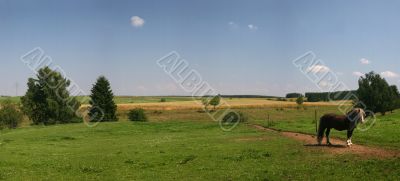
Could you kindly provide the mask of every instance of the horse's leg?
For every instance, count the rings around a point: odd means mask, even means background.
[[[354,130],[348,130],[347,133],[347,145],[350,146],[352,145],[351,139],[353,131]]]
[[[331,145],[329,138],[329,136],[331,128],[327,128],[326,133],[325,131],[326,137],[326,141],[328,145]]]
[[[319,145],[321,145],[324,133],[326,128],[325,128],[321,126],[320,126],[318,131],[318,135],[317,140]]]

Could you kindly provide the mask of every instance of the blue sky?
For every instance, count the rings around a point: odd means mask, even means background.
[[[62,67],[68,76],[87,93],[98,75],[105,75],[111,82],[115,95],[177,95],[186,94],[157,66],[156,61],[169,52],[176,51],[189,62],[191,67],[199,72],[205,81],[222,94],[240,94],[283,95],[289,92],[317,91],[319,89],[294,67],[292,60],[308,51],[312,51],[345,83],[351,88],[357,88],[358,74],[373,70],[384,75],[391,84],[399,85],[400,63],[400,1],[370,1],[346,0],[328,1],[306,0],[297,1],[275,0],[259,1],[255,0],[193,1],[157,1],[145,0],[141,1],[69,0],[0,0],[0,95],[15,95],[15,84],[19,85],[18,91],[20,95],[25,93],[27,79],[35,74],[21,62],[20,57],[33,48],[40,47],[52,58],[54,63]],[[135,24],[131,19],[135,16],[140,18],[135,18]]]

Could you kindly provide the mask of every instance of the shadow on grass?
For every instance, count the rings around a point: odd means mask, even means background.
[[[304,144],[304,146],[315,147],[326,147],[341,148],[347,148],[347,146],[345,145],[336,145],[330,144],[332,145],[324,144]]]

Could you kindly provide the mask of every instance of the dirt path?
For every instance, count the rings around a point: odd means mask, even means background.
[[[274,129],[268,128],[258,125],[250,125],[259,130],[270,131],[277,132],[286,137],[294,139],[306,144],[303,146],[311,147],[334,154],[356,154],[362,157],[390,158],[400,158],[400,151],[389,150],[385,149],[367,146],[359,145],[356,143],[349,147],[346,146],[346,141],[334,138],[331,138],[330,141],[333,144],[329,146],[327,145],[316,145],[316,137],[313,135],[304,134],[300,133],[283,131],[279,131]]]

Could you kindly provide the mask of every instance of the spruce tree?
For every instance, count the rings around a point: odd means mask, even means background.
[[[91,93],[90,97],[91,99],[90,104],[91,106],[89,110],[89,114],[91,121],[102,122],[113,121],[117,121],[118,119],[116,113],[117,107],[113,99],[114,97],[109,81],[103,76],[100,76],[97,80],[92,89],[91,88]]]

